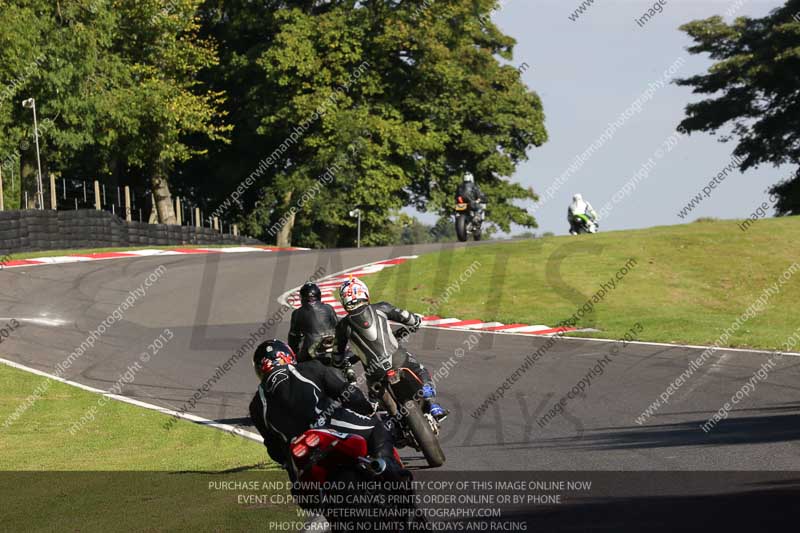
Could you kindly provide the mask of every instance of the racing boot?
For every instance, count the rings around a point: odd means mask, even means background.
[[[411,472],[406,469],[396,458],[393,440],[391,435],[381,423],[375,426],[368,439],[368,446],[371,452],[373,458],[384,463],[382,472],[380,474],[385,480],[392,481],[409,481],[413,479]]]
[[[436,419],[436,421],[440,423],[449,415],[449,411],[443,408],[440,404],[435,401],[436,393],[434,386],[429,383],[425,383],[422,388],[423,398],[428,408],[428,413]]]

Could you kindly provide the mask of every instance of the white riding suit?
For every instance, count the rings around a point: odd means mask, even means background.
[[[578,215],[586,215],[593,221],[597,221],[597,215],[590,203],[584,200],[580,194],[576,194],[573,198],[573,200],[568,209],[568,221],[570,225],[570,232],[577,232],[578,227],[578,223],[576,223],[575,218]]]

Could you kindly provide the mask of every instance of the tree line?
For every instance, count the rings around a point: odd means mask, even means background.
[[[508,179],[531,148],[547,140],[541,101],[521,80],[519,71],[510,65],[515,41],[490,22],[494,0],[391,1],[387,0],[299,1],[259,0],[0,0],[0,164],[22,176],[21,194],[35,192],[36,156],[30,141],[34,132],[29,110],[19,105],[20,99],[35,97],[40,119],[52,125],[40,134],[43,171],[61,176],[97,179],[110,186],[128,185],[152,191],[158,222],[175,223],[173,197],[187,198],[210,214],[239,223],[242,232],[279,243],[318,247],[350,245],[356,240],[356,220],[347,214],[358,207],[362,211],[363,243],[382,244],[397,241],[401,209],[411,207],[445,216],[451,213],[453,193],[464,172],[472,171],[491,200],[488,218],[496,228],[508,231],[512,223],[535,228],[535,219],[514,201],[537,198],[532,190]]]
[[[795,125],[800,117],[800,0],[788,0],[784,5],[759,18],[739,17],[728,23],[720,15],[690,22],[680,27],[694,42],[688,49],[692,54],[707,54],[714,62],[706,73],[679,80],[677,84],[692,87],[694,93],[709,96],[686,106],[686,118],[679,125],[688,132],[706,132],[718,135],[721,142],[737,142],[732,155],[743,160],[738,168],[743,171],[763,164],[793,166],[792,174],[769,188],[770,198],[776,198],[775,207],[777,215],[800,215],[800,175],[797,168],[800,163],[800,135]]]
[[[446,229],[454,191],[464,172],[472,172],[489,198],[489,231],[536,227],[536,220],[516,201],[537,199],[533,190],[509,179],[531,149],[547,141],[542,102],[511,64],[515,42],[490,20],[497,0],[0,0],[0,169],[22,177],[6,206],[20,207],[24,193],[36,197],[36,160],[30,111],[19,103],[33,96],[37,102],[43,173],[98,180],[109,186],[127,185],[152,192],[158,222],[175,223],[173,196],[180,196],[203,208],[204,214],[238,223],[242,232],[281,244],[324,247],[353,245],[357,221],[347,213],[361,209],[364,244],[385,244],[415,238],[450,239]],[[800,163],[800,140],[793,125],[800,114],[800,0],[791,0],[762,18],[741,17],[729,23],[718,17],[690,22],[681,28],[694,40],[690,53],[709,55],[714,63],[707,73],[677,81],[709,97],[689,105],[679,127],[688,132],[722,132],[721,140],[738,140],[734,154],[742,159],[741,170],[764,163],[779,165]],[[779,215],[800,213],[800,179],[795,175],[772,187]],[[408,206],[443,217],[433,232],[400,215]]]

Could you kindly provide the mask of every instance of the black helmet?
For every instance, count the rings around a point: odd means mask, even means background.
[[[319,288],[316,284],[311,282],[306,282],[301,288],[299,292],[300,294],[301,304],[305,304],[322,300],[321,299],[321,292]]]
[[[257,347],[253,356],[253,363],[255,372],[260,380],[270,373],[276,367],[292,364],[296,364],[296,357],[292,349],[285,343],[277,339],[273,339],[264,342]]]

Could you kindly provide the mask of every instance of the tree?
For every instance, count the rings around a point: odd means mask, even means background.
[[[800,116],[800,0],[791,0],[762,18],[740,17],[728,25],[720,16],[690,22],[681,27],[695,42],[688,50],[694,54],[707,53],[715,62],[705,74],[678,80],[677,84],[694,87],[694,93],[714,96],[686,106],[686,116],[680,126],[691,132],[699,131],[715,133],[727,127],[720,140],[724,142],[739,139],[733,154],[744,159],[740,167],[743,171],[767,162],[775,165],[800,164],[800,135],[796,126]],[[800,214],[800,173],[772,187],[771,192],[779,197],[777,215]]]
[[[188,140],[193,136],[206,138],[213,142],[227,141],[225,135],[232,128],[221,121],[225,114],[219,110],[225,96],[220,92],[199,89],[198,73],[212,66],[218,61],[214,43],[199,37],[200,20],[196,12],[202,0],[172,0],[166,4],[159,0],[114,0],[110,5],[117,18],[117,28],[111,48],[119,62],[121,75],[110,81],[103,100],[103,124],[111,134],[101,140],[104,144],[120,151],[125,157],[128,166],[140,169],[146,173],[155,199],[159,223],[176,223],[168,176],[176,164],[205,153],[205,149]]]
[[[408,205],[450,219],[455,188],[465,171],[474,173],[490,199],[488,224],[507,230],[512,223],[535,227],[535,220],[513,201],[536,198],[532,191],[508,180],[531,147],[546,142],[541,102],[521,81],[518,69],[508,65],[515,42],[493,26],[488,16],[498,3],[493,0],[332,0],[327,2],[275,0],[17,0],[0,2],[0,76],[11,79],[40,54],[45,58],[32,75],[18,85],[37,100],[41,118],[50,120],[41,153],[46,171],[147,187],[154,192],[160,222],[174,222],[171,194],[173,189],[211,213],[238,217],[247,232],[285,244],[337,246],[355,243],[357,221],[347,215],[354,208],[361,208],[365,244],[391,243],[393,217]],[[18,106],[0,106],[0,148],[14,155],[27,179],[32,173],[30,151],[18,150],[19,141],[31,138],[30,119]]]
[[[23,165],[33,149],[33,128],[31,111],[21,107],[21,101],[34,95],[33,87],[47,59],[40,47],[40,36],[47,23],[23,2],[11,2],[0,1],[0,83],[0,147],[0,164],[4,176],[5,202],[6,209],[22,207],[22,200],[27,190],[33,202],[36,189],[32,165]],[[11,172],[21,176],[18,190],[19,196],[11,195],[11,183],[9,179]],[[26,171],[23,176],[20,171],[23,167]]]
[[[51,171],[131,182],[144,172],[146,185],[153,191],[160,223],[175,223],[167,174],[179,163],[206,151],[197,142],[197,137],[219,142],[230,128],[219,121],[225,115],[217,110],[223,96],[216,92],[198,90],[197,74],[217,61],[213,43],[198,38],[199,22],[195,12],[201,0],[173,0],[167,3],[157,0],[80,0],[56,3],[49,0],[20,0],[0,10],[0,72],[28,72],[23,81],[26,97],[35,96],[39,113],[43,165]],[[13,106],[0,108],[0,129],[6,150],[21,139],[32,139],[30,111],[19,108],[15,94]],[[31,174],[30,159],[24,151],[16,156],[24,180]],[[36,68],[27,70],[23,67],[36,59]]]
[[[520,70],[500,62],[497,57],[512,61],[515,41],[501,32],[490,20],[491,11],[498,6],[495,1],[476,1],[426,2],[409,3],[410,17],[389,34],[391,39],[397,39],[407,50],[400,50],[399,55],[407,57],[398,94],[407,115],[419,121],[434,134],[437,141],[431,149],[421,152],[414,169],[413,199],[419,207],[433,208],[442,216],[451,215],[454,192],[465,171],[472,172],[489,198],[488,221],[509,232],[512,222],[528,227],[536,227],[536,222],[527,212],[512,203],[514,199],[537,199],[533,191],[507,180],[519,163],[527,158],[527,150],[532,146],[541,146],[547,139],[541,100],[521,81]]]
[[[444,217],[440,219],[433,225],[429,225],[422,222],[416,217],[401,212],[392,222],[392,226],[393,236],[391,244],[395,245],[412,244],[420,244],[444,242],[453,242],[457,241],[454,222],[452,217]]]
[[[507,180],[530,147],[546,141],[541,102],[522,82],[516,68],[502,65],[498,57],[510,59],[514,41],[503,35],[487,18],[496,1],[453,0],[397,2],[385,0],[314,2],[222,2],[218,0],[205,3],[207,32],[216,36],[230,35],[234,27],[238,38],[222,42],[222,76],[211,82],[217,90],[240,91],[241,79],[249,79],[245,121],[234,120],[239,135],[258,140],[251,154],[249,171],[241,172],[238,178],[253,177],[258,184],[249,188],[248,209],[241,210],[247,231],[263,238],[278,238],[279,244],[297,243],[307,246],[349,245],[355,243],[356,221],[346,214],[355,207],[363,209],[363,241],[369,245],[392,242],[391,216],[406,205],[451,217],[454,191],[465,170],[474,172],[490,198],[489,221],[507,230],[512,222],[534,227],[536,221],[512,200],[536,198],[533,192]],[[259,39],[252,38],[255,21],[263,27]]]

